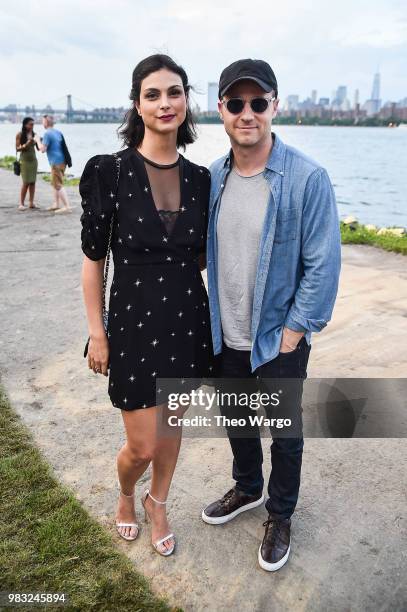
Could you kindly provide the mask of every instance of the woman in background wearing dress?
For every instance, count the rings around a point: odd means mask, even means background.
[[[20,203],[17,209],[22,211],[26,210],[25,201],[27,191],[29,191],[29,204],[28,209],[39,209],[40,207],[34,204],[35,185],[36,181],[38,163],[37,161],[35,149],[39,150],[38,142],[38,138],[34,131],[34,120],[30,117],[26,117],[23,121],[21,130],[16,136],[16,149],[20,154],[21,173],[22,185],[20,195]]]
[[[189,377],[209,377],[212,367],[212,348],[207,294],[200,271],[205,250],[210,178],[208,170],[189,161],[177,151],[195,140],[195,130],[189,103],[189,85],[185,70],[166,55],[157,54],[142,60],[133,71],[130,97],[133,102],[120,132],[127,148],[119,152],[120,170],[118,188],[116,192],[117,167],[113,155],[96,155],[87,162],[80,183],[83,211],[82,248],[85,254],[82,273],[82,281],[90,335],[88,365],[94,372],[109,375],[109,395],[113,405],[121,410],[127,439],[117,456],[120,491],[116,516],[117,531],[125,540],[135,540],[139,531],[134,504],[135,485],[151,463],[152,471],[151,487],[142,495],[142,503],[152,526],[152,545],[159,554],[167,556],[174,552],[175,538],[168,526],[166,503],[179,452],[182,431],[180,427],[165,436],[158,431],[163,415],[168,414],[167,404],[158,400],[161,390],[155,382],[160,378],[175,380],[181,385]],[[114,275],[110,293],[107,335],[103,325],[101,300],[104,262],[108,246],[112,216],[113,224],[111,247],[114,263]]]

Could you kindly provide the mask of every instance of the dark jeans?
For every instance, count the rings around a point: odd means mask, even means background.
[[[218,359],[216,375],[221,379],[253,379],[253,388],[260,389],[264,379],[297,379],[286,382],[291,390],[290,397],[290,413],[302,426],[302,408],[301,403],[303,381],[306,377],[306,369],[311,348],[303,337],[295,350],[289,353],[280,353],[276,358],[260,367],[252,374],[250,363],[250,352],[230,349],[224,344]],[[302,459],[303,445],[302,429],[299,437],[277,437],[275,428],[272,432],[271,458],[272,468],[268,484],[268,498],[266,505],[268,512],[279,518],[289,518],[293,513],[298,499]],[[249,437],[244,437],[232,428],[226,427],[234,458],[232,474],[238,489],[249,494],[258,494],[262,492],[264,483],[262,471],[263,456],[259,430],[251,425]],[[250,412],[250,408],[243,409],[239,406],[232,407],[232,411],[221,407],[221,413],[227,416],[242,416],[242,411]],[[244,388],[247,392],[247,381],[244,387],[237,382],[233,387],[235,391]],[[230,383],[225,383],[231,391]],[[224,389],[222,381],[220,387]]]

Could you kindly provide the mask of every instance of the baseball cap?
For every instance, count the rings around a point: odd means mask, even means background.
[[[268,63],[262,60],[250,59],[242,59],[231,64],[222,71],[219,82],[219,100],[232,85],[241,80],[251,80],[255,82],[267,92],[273,90],[277,93],[278,89],[276,77],[272,69]]]

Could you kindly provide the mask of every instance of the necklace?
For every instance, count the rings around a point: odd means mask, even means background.
[[[161,169],[170,169],[175,167],[179,164],[181,155],[179,154],[178,158],[175,163],[169,164],[159,164],[147,158],[143,155],[136,149],[134,149],[138,156],[139,155],[143,160],[143,161],[151,165],[156,168]]]

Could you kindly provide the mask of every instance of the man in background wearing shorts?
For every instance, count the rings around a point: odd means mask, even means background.
[[[43,115],[43,125],[46,131],[42,139],[41,152],[46,152],[51,168],[51,183],[54,193],[54,203],[50,206],[48,210],[52,210],[58,213],[68,213],[72,212],[66,191],[63,185],[63,181],[66,164],[64,152],[62,144],[63,140],[62,132],[54,128],[54,120],[52,116],[48,115]]]

